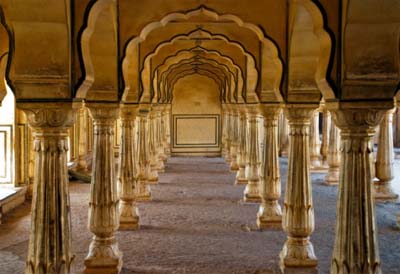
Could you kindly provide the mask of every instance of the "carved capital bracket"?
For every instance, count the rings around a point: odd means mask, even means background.
[[[49,103],[18,103],[17,106],[19,109],[23,110],[26,115],[29,126],[37,129],[40,128],[61,128],[65,129],[70,127],[73,125],[75,118],[74,112],[71,103]]]

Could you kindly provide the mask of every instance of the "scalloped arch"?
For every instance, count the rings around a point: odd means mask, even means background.
[[[271,75],[272,79],[268,79],[266,75],[266,80],[270,83],[269,87],[271,92],[275,93],[279,101],[282,97],[279,88],[280,83],[282,76],[283,68],[277,48],[273,41],[264,36],[263,31],[257,26],[251,23],[245,22],[237,16],[229,14],[223,14],[221,15],[203,6],[195,10],[189,11],[185,13],[172,13],[167,15],[159,21],[150,23],[143,28],[139,36],[133,38],[128,42],[122,64],[123,76],[125,84],[125,88],[123,96],[123,100],[128,100],[139,101],[140,92],[139,87],[135,73],[139,75],[138,66],[138,61],[133,61],[136,56],[135,54],[138,53],[138,44],[146,39],[147,35],[153,30],[164,26],[173,21],[181,20],[182,21],[187,21],[196,16],[203,15],[213,21],[222,21],[233,22],[239,27],[246,28],[254,32],[263,44],[263,54],[265,55],[262,59],[262,66],[265,61],[270,68],[269,70],[275,71],[275,73]]]

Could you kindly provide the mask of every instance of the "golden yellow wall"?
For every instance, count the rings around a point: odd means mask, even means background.
[[[180,79],[176,84],[173,93],[171,128],[171,145],[173,154],[186,154],[203,156],[206,155],[219,155],[221,149],[220,145],[221,127],[221,106],[219,96],[219,91],[216,83],[210,78],[198,74],[194,74]]]

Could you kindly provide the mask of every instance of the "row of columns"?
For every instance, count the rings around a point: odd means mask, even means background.
[[[316,106],[305,105],[285,106],[284,112],[289,124],[288,175],[283,210],[278,202],[281,191],[278,156],[280,148],[278,134],[279,113],[283,110],[280,105],[267,105],[249,104],[241,106],[224,105],[223,154],[230,163],[231,169],[237,172],[236,183],[246,184],[244,200],[248,202],[260,202],[257,223],[260,228],[283,228],[288,236],[280,255],[283,272],[296,268],[316,269],[317,261],[310,238],[314,228],[314,215],[310,174],[310,133]],[[116,105],[91,103],[87,104],[94,126],[93,162],[89,208],[89,228],[93,236],[85,263],[85,273],[118,273],[122,265],[122,256],[115,238],[116,229],[137,229],[139,225],[139,214],[135,202],[149,200],[151,196],[149,184],[156,173],[162,171],[163,162],[169,153],[169,108],[161,106]],[[373,148],[372,141],[376,126],[382,121],[379,136],[387,136],[388,144],[382,143],[377,159],[377,174],[385,174],[386,178],[393,178],[390,133],[390,112],[372,109],[360,110],[335,110],[331,116],[340,129],[340,143],[338,129],[332,125],[329,131],[329,147],[327,154],[330,175],[339,176],[339,193],[335,244],[331,273],[379,273],[379,258],[376,236],[375,213],[373,206],[372,163]],[[33,128],[35,157],[34,187],[32,206],[32,224],[26,270],[27,274],[46,273],[69,273],[72,259],[71,248],[71,227],[67,169],[68,129],[74,122],[74,111],[70,104],[56,103],[44,105],[26,104],[19,106],[25,111],[29,125]],[[121,116],[121,143],[117,176],[115,176],[114,143],[114,122]],[[257,124],[261,116],[264,121],[263,152],[259,152],[259,134]],[[380,180],[380,187],[388,186],[390,180]],[[340,163],[340,173],[335,166]],[[338,153],[339,142],[342,147]],[[386,167],[380,171],[380,166]]]
[[[280,116],[283,107],[277,105],[224,105],[223,110],[223,154],[226,161],[230,163],[231,170],[237,170],[236,184],[245,184],[244,202],[260,202],[259,210],[257,214],[257,224],[260,229],[271,228],[283,228],[288,236],[280,255],[282,272],[289,273],[293,270],[306,269],[307,273],[316,272],[317,260],[310,237],[314,229],[314,214],[310,171],[326,170],[326,185],[339,185],[335,247],[332,260],[331,273],[379,273],[379,260],[373,199],[394,200],[398,197],[390,190],[390,182],[393,178],[393,145],[391,121],[394,110],[338,110],[333,112],[334,123],[331,123],[331,115],[324,106],[298,105],[286,106],[283,110],[284,116]],[[288,155],[288,174],[283,211],[278,202],[281,191],[278,155]],[[375,127],[380,124],[380,129],[376,168],[377,183],[373,184],[373,147],[372,140],[375,133]],[[263,156],[259,156],[257,120],[260,115],[264,119]],[[320,144],[319,125],[319,112],[321,108],[324,115],[322,144]],[[238,169],[233,162],[239,159]],[[348,119],[348,117],[357,117],[357,119]]]

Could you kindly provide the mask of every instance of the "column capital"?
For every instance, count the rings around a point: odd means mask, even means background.
[[[260,104],[259,106],[259,110],[261,114],[262,114],[264,119],[274,120],[279,118],[279,114],[280,114],[282,109],[282,105],[272,104]]]
[[[310,121],[314,112],[319,106],[318,104],[287,104],[284,109],[285,115],[289,121],[289,123],[298,122],[306,122],[310,123]]]
[[[135,118],[137,115],[139,107],[138,105],[125,104],[121,104],[120,107],[120,115],[121,119],[125,119],[130,120],[135,119]]]
[[[118,104],[110,103],[87,103],[86,106],[90,111],[90,114],[93,119],[97,120],[112,120],[112,121],[116,120],[119,116],[119,106]]]
[[[250,116],[258,116],[260,113],[259,104],[247,104],[245,105],[246,107],[246,113]]]
[[[17,107],[25,112],[27,119],[29,125],[34,128],[67,128],[72,126],[74,122],[75,116],[72,106],[72,103],[18,103]]]

